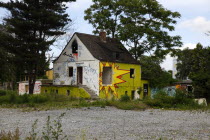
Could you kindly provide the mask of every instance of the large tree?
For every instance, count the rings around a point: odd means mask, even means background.
[[[16,58],[19,63],[19,67],[23,68],[25,72],[27,72],[29,79],[29,93],[33,94],[34,85],[36,80],[37,75],[43,73],[43,70],[46,64],[47,66],[45,54],[49,49],[49,46],[53,44],[58,36],[62,35],[65,33],[63,30],[65,26],[71,21],[69,17],[65,12],[67,8],[66,3],[76,0],[18,0],[14,1],[12,0],[6,3],[0,2],[0,7],[6,8],[10,12],[10,16],[4,18],[4,24],[8,25],[7,31],[10,35],[11,40],[13,44],[8,46],[8,50],[10,50],[12,54],[15,54]]]
[[[168,31],[174,31],[174,24],[176,24],[176,18],[180,18],[180,14],[177,12],[173,12],[165,8],[155,0],[129,0],[131,1],[123,0],[93,0],[93,5],[85,11],[85,20],[87,20],[93,25],[94,29],[94,33],[98,33],[101,29],[107,31],[108,35],[112,35],[113,38],[117,38],[121,40],[126,42],[126,44],[130,47],[130,51],[134,56],[137,60],[142,54],[147,53],[153,53],[159,56],[163,56],[173,49],[174,47],[178,47],[182,45],[180,36],[173,36],[169,35]]]
[[[188,49],[183,50],[178,53],[178,62],[177,67],[178,75],[177,73],[178,78],[183,78],[187,77],[191,79],[194,89],[194,93],[196,97],[204,97],[208,99],[209,102],[210,100],[210,93],[209,95],[210,87],[210,47],[204,47],[200,44],[197,44],[196,48],[192,50]]]
[[[155,88],[162,88],[167,86],[172,85],[172,83],[176,81],[172,77],[172,73],[167,71],[163,70],[160,65],[162,61],[162,60],[156,57],[146,56],[142,56],[140,57],[140,61],[142,68],[142,78],[144,79],[148,79],[150,84],[150,87]]]

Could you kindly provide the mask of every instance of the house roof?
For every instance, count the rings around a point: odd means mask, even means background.
[[[81,33],[75,32],[77,33],[75,33],[78,37],[83,43],[94,57],[99,60],[102,61],[114,62],[123,63],[139,64],[139,62],[135,60],[125,47],[122,44],[119,40],[110,38],[108,37],[106,38],[106,42],[101,41],[100,37],[98,36]]]

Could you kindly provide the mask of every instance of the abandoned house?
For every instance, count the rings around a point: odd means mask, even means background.
[[[148,82],[144,80],[141,80],[141,68],[139,62],[135,60],[123,45],[117,40],[106,37],[106,32],[101,32],[98,36],[80,33],[75,33],[70,40],[57,59],[53,62],[53,85],[42,85],[41,92],[44,93],[56,92],[54,93],[64,94],[75,97],[92,97],[109,98],[107,99],[115,98],[119,98],[123,95],[126,94],[133,98],[143,98],[143,94],[145,96],[150,95],[149,90]]]

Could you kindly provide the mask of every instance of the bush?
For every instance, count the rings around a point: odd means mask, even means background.
[[[0,96],[5,96],[6,95],[6,91],[2,90],[0,90]]]
[[[174,96],[174,97],[167,95],[167,93],[163,91],[159,91],[158,93],[154,95],[154,99],[148,99],[144,100],[144,104],[145,103],[150,106],[157,108],[173,108],[188,109],[193,108],[191,109],[196,109],[202,107],[196,103],[192,98],[189,98],[188,93],[184,92],[186,91],[177,90]]]
[[[125,102],[126,102],[130,101],[130,97],[126,94],[125,94],[121,96],[120,101]]]

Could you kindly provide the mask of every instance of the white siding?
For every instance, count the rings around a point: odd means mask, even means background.
[[[99,60],[95,59],[92,55],[84,45],[79,39],[75,34],[67,46],[63,51],[58,59],[54,64],[53,66],[54,72],[54,79],[53,84],[56,85],[77,85],[77,67],[83,67],[83,75],[82,79],[83,83],[82,84],[87,86],[91,89],[95,91],[96,94],[99,94]],[[71,45],[72,43],[76,38],[78,45],[78,54],[77,56],[73,54],[72,53],[72,49]],[[69,67],[73,67],[73,76],[71,77],[69,77]]]

